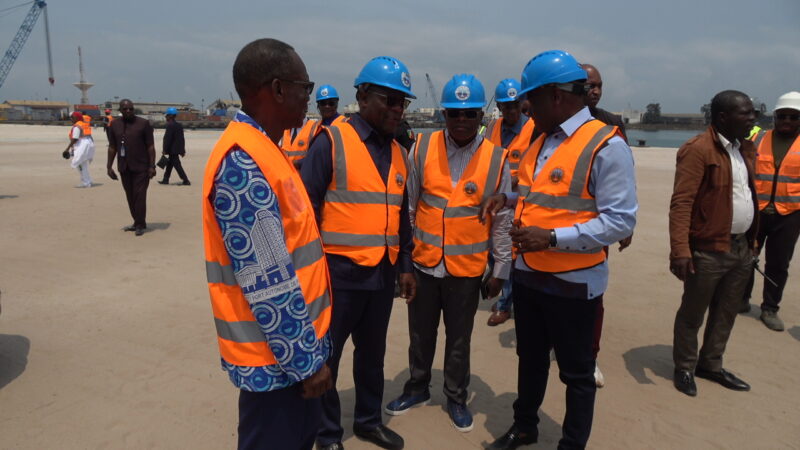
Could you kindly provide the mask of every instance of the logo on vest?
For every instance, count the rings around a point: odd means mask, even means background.
[[[470,96],[470,89],[466,86],[463,85],[458,87],[455,91],[455,95],[458,100],[463,101],[467,100]]]
[[[404,185],[404,180],[405,182],[403,175],[399,173],[397,173],[395,179],[398,186],[401,187]]]
[[[472,195],[476,193],[477,191],[477,186],[474,182],[470,181],[465,184],[464,188],[464,192],[468,195]]]
[[[321,97],[325,97],[328,96],[329,92],[327,88],[325,88],[320,91],[320,95]]]
[[[519,159],[521,155],[519,150],[513,150],[510,155],[512,159]]]
[[[549,177],[550,181],[554,184],[561,182],[564,176],[564,171],[561,167],[557,167],[550,171]]]
[[[515,99],[517,95],[517,91],[516,89],[512,87],[507,90],[507,96],[512,99]]]
[[[401,75],[401,81],[404,86],[408,88],[409,86],[410,88],[410,77],[408,73],[404,72],[402,72]]]
[[[298,141],[298,146],[302,147],[306,144],[305,143],[302,139]]]

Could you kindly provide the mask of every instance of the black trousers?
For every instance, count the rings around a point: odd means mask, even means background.
[[[134,221],[134,227],[141,228],[146,228],[146,199],[150,178],[147,171],[142,172],[120,171],[120,178],[125,192],[130,213]]]
[[[302,399],[301,394],[301,382],[283,389],[266,392],[258,392],[240,391],[239,404],[238,450],[301,449],[312,449],[321,418],[321,399]]]
[[[786,215],[760,213],[759,231],[757,239],[760,251],[765,247],[765,260],[764,273],[777,284],[775,285],[764,279],[763,288],[763,294],[761,306],[762,310],[779,311],[779,306],[788,277],[788,270],[800,232],[800,211],[796,211]],[[746,292],[746,301],[749,302],[752,292],[756,270],[752,270]]]
[[[440,318],[443,314],[446,336],[444,366],[444,392],[448,399],[461,404],[465,404],[468,396],[467,390],[470,378],[470,346],[475,314],[478,306],[481,277],[453,277],[437,278],[416,270],[418,284],[414,301],[408,305],[409,334],[410,338],[409,355],[410,378],[404,386],[404,393],[413,395],[427,392],[431,379],[431,372],[436,346]]]
[[[513,285],[513,298],[516,317],[517,354],[519,358],[518,381],[518,399],[513,403],[515,425],[522,431],[536,435],[539,421],[538,411],[543,401],[547,385],[550,363],[549,350],[554,348],[561,381],[566,385],[566,412],[562,426],[562,435],[558,448],[585,448],[591,431],[596,390],[594,375],[595,360],[593,346],[598,301],[602,296],[590,300],[561,297],[541,292],[515,281]]]
[[[373,429],[382,424],[382,409],[384,385],[384,360],[387,332],[394,296],[394,285],[391,284],[380,290],[349,290],[333,288],[332,292],[335,305],[329,331],[332,342],[332,352],[327,363],[332,372],[335,386],[322,397],[323,417],[317,440],[322,446],[341,441],[343,436],[343,429],[341,425],[341,405],[336,385],[340,360],[345,342],[351,335],[354,347],[353,366],[353,374],[355,389],[354,427],[365,430]]]
[[[168,155],[168,162],[164,169],[165,171],[163,175],[163,181],[168,182],[173,168],[174,168],[181,179],[185,182],[189,181],[187,176],[182,166],[181,158],[178,154]]]

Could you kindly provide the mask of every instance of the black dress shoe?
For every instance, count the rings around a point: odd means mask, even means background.
[[[744,381],[724,369],[720,369],[718,372],[700,369],[699,368],[694,372],[697,377],[702,378],[719,383],[722,386],[732,390],[743,391],[750,391],[750,385]]]
[[[354,434],[358,437],[374,444],[382,448],[393,450],[401,450],[404,446],[404,441],[402,437],[384,425],[382,424],[375,428],[367,430],[361,429],[354,426]]]
[[[190,186],[191,184],[189,180],[184,180],[181,184],[181,185],[186,186]]]
[[[674,373],[674,385],[676,389],[685,394],[693,397],[697,395],[697,389],[693,374],[689,371],[685,370],[676,370]]]
[[[140,236],[144,234],[145,233],[145,229],[143,228],[137,228],[135,231],[135,236]]]
[[[317,445],[317,449],[320,450],[344,450],[343,444],[340,442],[336,442],[326,445]]]
[[[520,446],[536,443],[538,439],[538,433],[523,433],[518,429],[516,425],[512,425],[512,427],[503,435],[485,448],[494,450],[509,449],[515,449]]]
[[[159,179],[158,184],[167,185],[169,184],[169,181],[167,180],[160,180]]]

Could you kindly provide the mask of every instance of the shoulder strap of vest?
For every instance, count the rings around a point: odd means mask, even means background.
[[[346,156],[344,150],[343,138],[340,129],[336,126],[329,127],[325,129],[330,133],[332,146],[331,150],[333,155],[335,168],[334,169],[336,180],[336,190],[347,190],[347,169]]]
[[[500,120],[502,119],[492,119],[488,125],[484,134],[485,138],[491,139],[493,133],[495,128]]]
[[[489,143],[493,146],[492,151],[492,155],[486,183],[484,190],[483,201],[487,200],[489,196],[494,194],[499,184],[502,177],[503,169],[507,154],[507,152],[504,148],[495,145],[485,138],[483,145]]]
[[[756,150],[758,149],[763,139],[767,132],[763,130],[760,130],[756,135],[754,139],[753,138],[753,143]]]
[[[430,145],[431,138],[438,132],[434,131],[432,132],[424,132],[419,134],[416,144],[414,155],[416,164],[418,185],[423,186],[424,166]]]
[[[616,127],[611,125],[604,125],[596,131],[592,137],[581,151],[575,166],[569,192],[570,196],[580,196],[587,181],[589,172],[592,164],[594,154],[594,150],[607,140],[616,135]]]

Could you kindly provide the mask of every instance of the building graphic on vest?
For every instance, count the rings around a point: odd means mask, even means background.
[[[255,221],[251,230],[250,235],[255,255],[255,262],[247,265],[236,273],[236,277],[242,288],[244,295],[251,304],[291,292],[300,286],[292,268],[290,268],[291,258],[287,251],[285,243],[276,237],[283,236],[280,219],[267,210],[258,210],[255,215]]]

